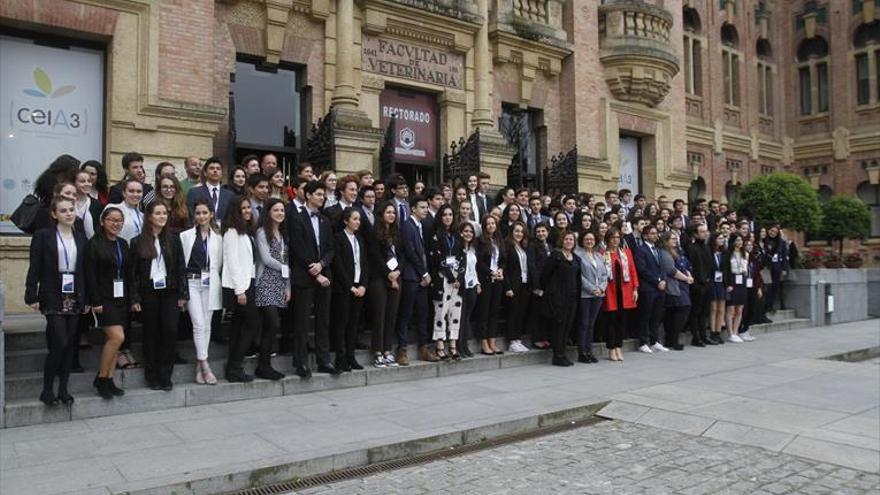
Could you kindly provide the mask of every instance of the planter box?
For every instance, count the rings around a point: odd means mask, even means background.
[[[785,307],[796,311],[798,317],[809,318],[813,325],[827,325],[867,319],[869,304],[869,272],[878,272],[874,276],[878,290],[874,298],[880,298],[880,269],[833,269],[821,268],[790,270],[788,279],[784,282],[783,295]],[[832,295],[834,302],[833,312],[826,312],[827,295]]]

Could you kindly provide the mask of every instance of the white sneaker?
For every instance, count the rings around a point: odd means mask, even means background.
[[[739,334],[739,336],[743,341],[748,342],[752,342],[756,340],[757,339],[748,332],[750,331],[746,331],[744,332]]]
[[[658,342],[651,346],[652,350],[656,352],[667,352],[670,350]]]
[[[516,353],[520,353],[527,352],[530,350],[519,340],[512,340],[509,346],[509,352]]]
[[[373,364],[374,367],[379,368],[385,368],[386,366],[385,360],[383,356],[381,354],[377,355],[376,354]]]
[[[646,353],[653,353],[653,352],[649,346],[645,344],[646,345],[641,345],[638,350],[641,352]]]
[[[387,354],[386,352],[383,358],[384,362],[387,367],[398,367],[399,365],[396,361],[395,357],[392,353],[388,352]]]
[[[737,335],[730,335],[727,340],[732,343],[744,343],[744,340]]]

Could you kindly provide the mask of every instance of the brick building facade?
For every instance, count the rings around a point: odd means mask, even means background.
[[[626,183],[648,196],[732,198],[740,184],[760,174],[782,169],[807,176],[821,192],[856,194],[874,205],[876,237],[857,247],[876,250],[880,236],[880,96],[878,15],[873,0],[604,0],[150,0],[8,0],[0,3],[0,25],[4,36],[84,42],[101,47],[106,55],[103,156],[95,157],[107,164],[112,179],[121,178],[120,157],[133,149],[146,156],[148,168],[163,160],[181,163],[184,157],[218,155],[231,165],[247,152],[273,150],[287,167],[318,154],[338,171],[385,170],[387,120],[382,111],[413,97],[430,103],[416,123],[397,115],[390,154],[396,156],[395,166],[411,177],[442,178],[450,143],[479,134],[478,166],[498,185],[506,183],[513,169],[537,184],[558,154],[570,157],[559,164],[574,170],[572,188],[599,193]],[[20,236],[0,236],[0,275],[14,287],[23,280],[28,239]],[[308,139],[321,118],[328,142]],[[20,293],[10,291],[8,308],[22,310]]]

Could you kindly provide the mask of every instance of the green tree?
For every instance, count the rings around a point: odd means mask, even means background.
[[[804,178],[789,173],[774,173],[757,177],[743,186],[733,207],[748,214],[761,224],[768,225],[778,223],[781,227],[801,231],[813,231],[819,227],[821,212],[817,193]]]
[[[843,239],[863,239],[869,235],[871,224],[871,215],[868,206],[861,200],[853,196],[837,195],[822,204],[822,218],[819,231],[826,239],[839,242],[839,255],[843,256]]]

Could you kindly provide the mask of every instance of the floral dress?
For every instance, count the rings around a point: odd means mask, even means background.
[[[257,280],[255,291],[255,303],[257,307],[265,307],[269,306],[286,307],[285,299],[285,295],[287,288],[287,284],[283,278],[281,272],[272,268],[265,266],[258,281]],[[286,263],[282,258],[282,246],[279,239],[274,238],[269,241],[270,253],[272,257],[282,263]]]

